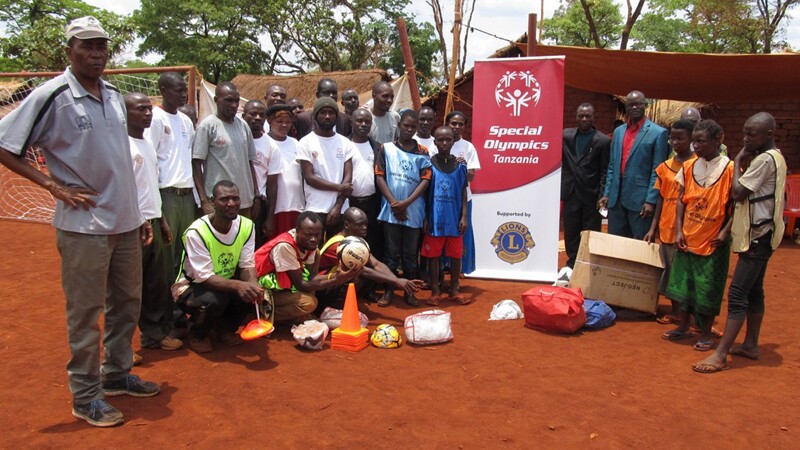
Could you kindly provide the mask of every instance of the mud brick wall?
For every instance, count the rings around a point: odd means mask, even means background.
[[[765,111],[770,113],[776,118],[777,126],[774,134],[777,147],[781,150],[786,160],[789,171],[793,173],[800,173],[800,103],[796,100],[786,100],[777,102],[761,103],[723,103],[713,104],[706,108],[702,112],[703,117],[715,120],[720,124],[725,132],[725,143],[728,147],[731,157],[737,153],[742,146],[743,126],[747,118],[758,112]]]

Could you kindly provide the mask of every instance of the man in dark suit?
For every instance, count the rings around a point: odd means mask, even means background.
[[[305,111],[295,116],[293,124],[297,134],[292,136],[299,140],[314,131],[317,125],[312,115],[312,111]],[[336,103],[338,100],[338,87],[335,80],[328,78],[323,78],[318,83],[316,94],[316,98],[327,97],[332,98]],[[344,136],[350,136],[352,130],[351,125],[350,116],[342,112],[337,110],[337,117],[335,125],[335,132]]]
[[[597,202],[604,192],[610,149],[610,139],[595,128],[594,107],[588,103],[582,103],[577,110],[577,128],[568,128],[563,131],[561,190],[561,199],[563,203],[562,214],[564,226],[564,237],[567,256],[567,266],[573,268],[580,241],[580,232],[584,230],[600,231],[602,218],[597,209]]]
[[[667,130],[659,126],[645,117],[645,95],[639,91],[631,91],[626,97],[625,106],[628,117],[626,124],[614,129],[604,195],[598,202],[598,208],[608,208],[608,230],[610,234],[642,239],[649,229],[659,192],[653,187],[656,179],[655,168],[667,158],[669,151]]]

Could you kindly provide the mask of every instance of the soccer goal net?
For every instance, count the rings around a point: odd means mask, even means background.
[[[55,199],[46,191],[33,183],[0,165],[0,219],[10,219],[49,223],[52,219],[55,207]],[[154,105],[161,105],[161,99],[156,80],[161,72],[174,71],[183,74],[187,80],[190,96],[190,103],[196,106],[196,91],[199,75],[193,66],[106,70],[103,78],[116,87],[124,94],[138,92],[148,95]],[[0,73],[0,119],[9,114],[38,86],[61,73],[55,72],[38,73],[34,71],[21,73]],[[27,163],[44,173],[48,173],[46,162],[41,149],[34,147],[29,147],[24,157]]]

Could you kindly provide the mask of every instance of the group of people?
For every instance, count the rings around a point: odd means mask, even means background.
[[[628,120],[615,129],[610,139],[594,127],[594,107],[586,102],[577,108],[577,127],[565,129],[563,135],[562,191],[565,245],[570,268],[574,265],[582,230],[600,231],[602,214],[607,213],[609,233],[650,242],[659,241],[665,267],[660,290],[672,303],[671,313],[657,319],[662,324],[678,324],[675,329],[663,333],[662,338],[673,342],[700,336],[692,349],[703,352],[714,350],[714,354],[692,365],[696,372],[711,373],[727,370],[727,354],[753,359],[759,358],[758,342],[764,310],[763,282],[768,260],[779,244],[784,232],[783,211],[786,162],[774,143],[775,119],[767,112],[756,113],[745,122],[743,147],[732,160],[727,157],[723,130],[714,120],[702,120],[697,109],[687,108],[668,130],[645,117],[646,100],[643,92],[633,91],[624,98]],[[727,320],[724,333],[713,328],[714,318],[720,314],[731,251],[740,255],[729,287]],[[733,346],[734,341],[746,319],[747,328],[744,344]],[[714,337],[722,339],[714,349]]]
[[[130,345],[138,324],[142,347],[176,351],[184,346],[175,329],[182,319],[188,320],[187,344],[198,353],[213,351],[212,334],[225,345],[241,344],[237,329],[254,304],[275,322],[297,322],[341,300],[343,284],[356,281],[361,297],[387,307],[398,288],[409,305],[419,306],[416,294],[427,277],[435,295],[427,303],[437,306],[441,300],[440,267],[448,259],[451,276],[449,299],[459,304],[470,303],[459,292],[458,275],[475,269],[470,227],[469,181],[480,166],[474,146],[461,137],[468,117],[456,111],[447,116],[447,125],[434,130],[435,112],[431,107],[399,114],[391,110],[394,94],[391,85],[381,80],[373,86],[371,107],[360,107],[357,93],[350,88],[342,94],[343,113],[337,105],[338,87],[333,79],[320,80],[313,108],[308,112],[279,85],[269,86],[263,100],[249,100],[239,116],[239,91],[231,82],[220,83],[215,90],[216,113],[197,123],[196,112],[187,105],[187,83],[178,73],[165,72],[157,80],[163,104],[155,105],[142,93],[123,94],[101,77],[108,61],[110,37],[95,17],[81,17],[66,26],[68,70],[42,85],[0,122],[0,163],[49,191],[57,199],[54,220],[61,259],[71,357],[67,367],[73,399],[73,415],[99,427],[122,424],[124,415],[106,401],[106,397],[125,394],[144,398],[159,394],[159,385],[131,374],[132,365],[141,360]],[[364,269],[340,270],[335,247],[346,236],[361,236],[370,244],[372,254]],[[30,146],[39,148],[49,169],[45,174],[22,159]],[[419,253],[428,258],[431,278],[419,273]],[[105,316],[103,334],[97,322],[101,311]]]
[[[387,307],[398,288],[409,305],[419,306],[416,294],[423,284],[418,261],[425,261],[432,295],[426,302],[434,307],[447,298],[460,305],[471,302],[459,292],[459,275],[475,269],[469,184],[480,165],[475,147],[461,136],[469,118],[459,112],[449,113],[444,126],[433,129],[436,118],[432,108],[392,112],[393,90],[385,81],[373,85],[371,108],[360,107],[356,92],[348,89],[342,95],[343,112],[338,109],[338,87],[332,79],[320,80],[313,108],[308,112],[279,85],[270,86],[262,100],[247,101],[239,117],[239,91],[230,81],[218,84],[215,94],[216,113],[197,123],[187,105],[187,85],[179,74],[167,71],[157,80],[163,103],[155,107],[144,93],[125,94],[101,78],[107,62],[110,37],[94,17],[74,19],[66,28],[68,69],[41,86],[0,122],[0,163],[49,191],[57,200],[53,222],[61,265],[71,357],[67,366],[74,416],[98,427],[122,424],[124,415],[105,400],[114,395],[157,396],[159,385],[130,374],[136,358],[131,343],[138,324],[143,348],[180,349],[185,343],[175,335],[176,318],[188,318],[188,344],[198,353],[213,351],[212,334],[228,346],[243,342],[235,332],[253,305],[276,322],[300,322],[324,306],[340,303],[345,282],[356,282],[361,297]],[[741,255],[730,287],[729,314],[724,337],[714,354],[693,367],[702,372],[725,370],[727,353],[758,359],[758,335],[764,308],[762,287],[766,264],[782,233],[780,216],[785,165],[773,142],[774,118],[761,112],[745,123],[745,145],[731,164],[720,152],[722,131],[714,121],[675,122],[669,132],[644,117],[645,96],[635,90],[625,99],[629,121],[615,130],[611,141],[594,128],[594,108],[586,103],[578,108],[578,128],[565,130],[563,185],[565,235],[569,264],[574,264],[580,229],[600,229],[599,208],[608,210],[610,232],[652,241],[658,235],[666,251],[676,248],[665,294],[677,303],[670,321],[679,320],[678,328],[663,335],[669,340],[688,338],[691,313],[703,331],[695,349],[706,351],[713,318],[719,311],[730,246]],[[337,245],[350,235],[366,239],[372,252],[365,267],[348,271],[338,268]],[[40,148],[49,169],[45,174],[22,159],[31,145]],[[746,319],[748,326],[744,345],[730,346]],[[449,267],[451,278],[447,297],[442,294],[442,267]],[[102,334],[98,322],[101,312],[105,315]],[[670,142],[676,155],[667,161]]]

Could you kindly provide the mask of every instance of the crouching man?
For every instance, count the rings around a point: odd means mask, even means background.
[[[344,228],[342,232],[331,237],[322,248],[319,268],[324,273],[334,274],[340,270],[339,262],[337,254],[339,245],[346,237],[355,236],[365,239],[368,234],[368,216],[364,211],[356,207],[350,207],[344,212],[343,217]],[[401,290],[410,295],[415,295],[422,286],[422,280],[410,280],[398,277],[384,264],[371,254],[356,282],[358,298],[370,299],[370,294],[373,294],[376,283],[382,283]],[[319,313],[326,306],[342,309],[347,291],[340,286],[328,290],[322,291],[317,294],[320,304],[317,309]]]
[[[319,263],[319,254],[318,245],[322,235],[323,225],[321,218],[314,212],[307,211],[300,214],[297,220],[296,228],[280,234],[259,248],[255,255],[256,265],[260,285],[271,290],[274,303],[274,322],[300,322],[311,317],[318,303],[314,293],[320,290],[327,290],[353,280],[360,274],[361,270],[318,275]]]
[[[252,220],[239,215],[241,203],[238,186],[227,180],[222,180],[214,185],[212,198],[213,212],[196,220],[183,234],[184,249],[182,274],[173,288],[173,296],[182,310],[189,315],[189,346],[198,353],[207,353],[213,350],[209,334],[215,327],[223,344],[233,346],[243,342],[236,332],[250,308],[247,304],[261,301],[264,292],[257,282],[254,258],[254,226]]]

